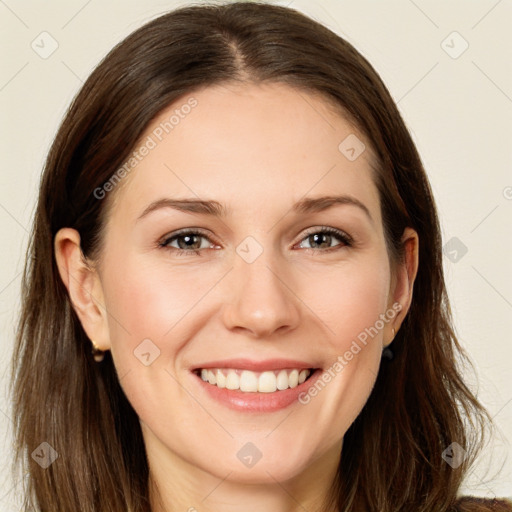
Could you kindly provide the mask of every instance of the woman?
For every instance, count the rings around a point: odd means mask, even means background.
[[[28,456],[27,510],[136,511],[214,510],[407,511],[512,510],[506,503],[458,498],[458,489],[480,447],[489,416],[464,383],[454,358],[463,354],[452,328],[442,269],[440,230],[431,191],[417,151],[385,86],[368,62],[339,36],[292,9],[255,3],[182,8],[150,22],[117,46],[94,71],[74,101],[56,137],[46,163],[24,281],[23,306],[14,361],[14,387],[19,459]]]

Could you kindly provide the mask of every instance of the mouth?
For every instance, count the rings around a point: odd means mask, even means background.
[[[321,377],[323,370],[304,360],[275,358],[277,359],[256,360],[241,357],[241,358],[211,361],[199,363],[194,367],[190,368],[191,375],[200,396],[237,412],[258,414],[277,412],[298,403],[299,397],[309,389]]]
[[[224,368],[220,367],[216,368],[198,368],[193,370],[194,374],[201,378],[203,382],[221,389],[225,389],[242,393],[277,393],[295,388],[309,379],[318,368],[284,368],[275,370],[255,371],[239,368]]]

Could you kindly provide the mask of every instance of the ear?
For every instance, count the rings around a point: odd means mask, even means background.
[[[86,334],[100,350],[110,350],[110,339],[106,311],[101,283],[97,270],[87,261],[82,252],[80,244],[80,234],[73,228],[62,228],[57,233],[54,240],[54,247],[57,266],[62,280],[67,289],[72,304]]]
[[[417,274],[419,259],[419,239],[417,233],[413,228],[406,227],[401,238],[404,256],[402,261],[395,265],[389,297],[388,307],[396,311],[399,310],[393,321],[389,325],[389,333],[384,334],[387,342],[384,346],[390,344],[393,338],[393,328],[396,335],[410,307],[412,300],[414,282]]]

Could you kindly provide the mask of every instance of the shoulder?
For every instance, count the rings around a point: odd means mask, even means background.
[[[477,497],[467,496],[458,498],[451,512],[512,512],[512,501],[505,499],[496,499],[498,498],[490,499]]]

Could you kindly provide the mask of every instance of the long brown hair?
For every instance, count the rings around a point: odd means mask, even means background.
[[[326,508],[347,511],[449,511],[454,506],[461,481],[482,445],[490,417],[464,382],[456,360],[468,361],[453,331],[443,274],[440,229],[431,190],[417,151],[391,96],[374,69],[349,43],[318,23],[292,9],[265,4],[240,2],[228,4],[183,7],[151,21],[116,46],[92,73],[73,102],[60,127],[46,161],[22,285],[22,308],[13,363],[13,399],[16,422],[17,460],[28,472],[24,509],[66,512],[149,511],[148,468],[138,417],[122,391],[110,354],[98,365],[90,354],[90,345],[57,270],[52,240],[61,227],[73,227],[80,233],[83,256],[93,260],[101,257],[104,224],[115,192],[100,200],[94,194],[124,163],[150,121],[173,101],[198,89],[227,81],[278,82],[322,95],[360,129],[374,148],[378,163],[375,173],[390,259],[397,261],[402,255],[401,236],[406,225],[415,229],[420,237],[419,266],[411,307],[393,344],[394,359],[383,363],[370,398],[345,435],[339,467]],[[45,469],[30,454],[45,441],[60,456]],[[452,467],[443,460],[442,452],[455,441],[468,453],[460,466]]]

